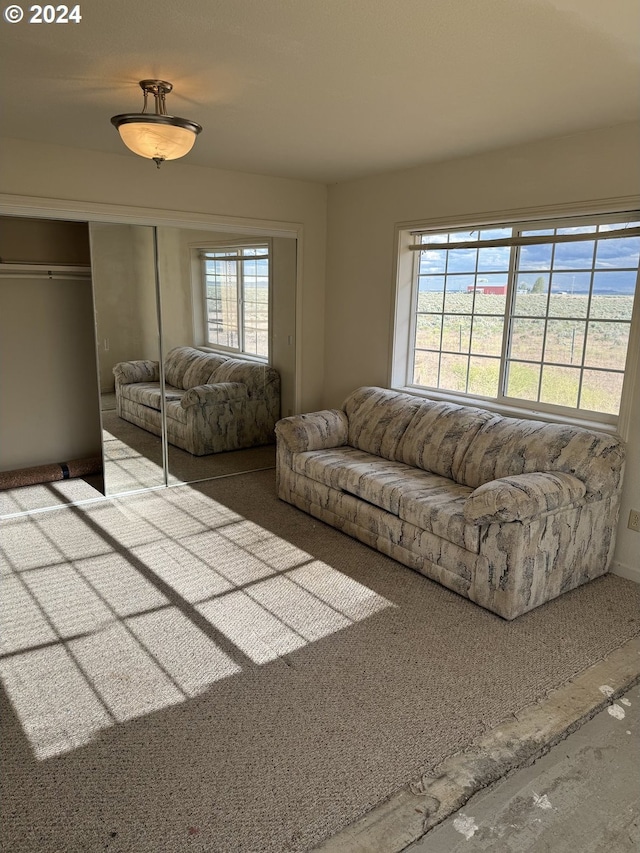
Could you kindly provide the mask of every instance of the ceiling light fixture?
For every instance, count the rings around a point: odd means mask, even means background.
[[[172,83],[160,80],[151,79],[139,81],[144,93],[143,112],[116,115],[110,119],[118,131],[125,145],[132,151],[142,157],[154,160],[158,168],[164,160],[173,160],[186,155],[192,148],[196,137],[203,128],[195,122],[167,114],[165,96],[172,91]],[[149,93],[153,95],[155,100],[155,113],[146,113]]]

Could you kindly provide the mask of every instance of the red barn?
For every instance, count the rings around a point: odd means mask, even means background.
[[[480,284],[476,285],[469,285],[467,288],[467,292],[473,292],[474,290],[480,293],[488,295],[504,295],[507,291],[507,285],[493,285]]]

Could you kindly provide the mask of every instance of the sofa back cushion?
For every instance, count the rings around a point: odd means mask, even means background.
[[[184,390],[210,383],[217,369],[229,359],[221,355],[210,353],[200,353],[200,355],[192,360],[186,370],[182,381]]]
[[[490,413],[476,408],[429,400],[422,400],[406,429],[397,449],[396,459],[412,466],[452,479],[471,442],[482,426],[493,417]]]
[[[229,359],[225,356],[214,353],[208,353],[192,347],[181,346],[172,349],[165,358],[165,379],[168,385],[185,390],[209,382],[210,377],[219,366]]]
[[[588,500],[596,500],[620,490],[626,448],[621,440],[613,436],[569,425],[553,424],[536,421],[494,416],[482,426],[472,439],[464,455],[454,469],[454,478],[458,483],[476,488],[494,479],[535,472],[562,472],[574,475],[586,485]]]
[[[342,406],[348,418],[348,444],[360,450],[392,460],[397,460],[396,451],[407,427],[420,405],[421,399],[413,396],[376,387],[362,387],[351,393]]]
[[[236,382],[246,384],[249,398],[273,400],[279,403],[280,389],[280,380],[279,373],[273,368],[267,365],[238,359],[229,358],[220,366],[216,369],[210,380],[211,383],[222,382]]]

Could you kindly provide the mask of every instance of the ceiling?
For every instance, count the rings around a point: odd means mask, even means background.
[[[30,3],[21,1],[26,17],[17,25],[0,20],[0,115],[4,135],[114,153],[126,152],[109,120],[113,114],[142,110],[141,78],[162,78],[174,84],[167,112],[200,122],[205,127],[185,163],[329,183],[524,142],[639,120],[640,116],[640,2],[632,0],[222,0],[82,0],[80,24],[28,24]]]

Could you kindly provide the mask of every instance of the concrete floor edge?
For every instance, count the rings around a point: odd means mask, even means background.
[[[640,637],[635,637],[549,695],[545,700],[526,708],[479,738],[469,749],[448,758],[429,774],[402,789],[358,820],[314,849],[319,853],[399,853],[464,805],[473,795],[519,769],[530,765],[640,681]]]

